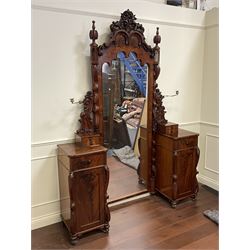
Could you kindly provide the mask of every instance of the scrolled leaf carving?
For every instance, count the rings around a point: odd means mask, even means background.
[[[79,121],[80,123],[80,129],[77,130],[77,134],[86,135],[93,134],[94,129],[93,128],[93,93],[92,91],[88,91],[83,101],[83,111],[81,112]]]
[[[165,112],[165,107],[163,104],[162,100],[164,97],[159,89],[157,83],[155,86],[154,94],[153,111],[153,131],[155,132],[157,129],[158,123],[159,125],[163,125],[167,124],[168,121],[165,119],[165,115],[166,111]]]

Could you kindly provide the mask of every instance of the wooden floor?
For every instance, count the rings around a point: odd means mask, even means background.
[[[189,200],[178,205],[176,209],[172,209],[167,201],[156,195],[144,198],[125,205],[121,205],[111,210],[110,232],[106,234],[99,231],[98,230],[87,234],[79,241],[76,246],[71,246],[68,241],[68,236],[65,228],[62,223],[55,224],[39,229],[32,231],[32,249],[210,249],[218,249],[218,226],[207,218],[203,216],[202,212],[207,209],[218,209],[218,195],[213,191],[202,185],[196,202]]]
[[[118,160],[114,157],[111,156],[107,158],[107,163],[109,168],[110,174],[110,178],[109,182],[108,191],[109,198],[108,202],[118,199],[121,197],[125,196],[144,190],[146,190],[144,185],[138,183],[138,176],[136,170],[124,164]]]

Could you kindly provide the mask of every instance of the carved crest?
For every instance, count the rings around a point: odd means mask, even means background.
[[[121,13],[121,17],[119,21],[113,21],[110,27],[111,32],[114,33],[119,30],[124,30],[128,32],[128,33],[133,30],[133,31],[137,31],[141,33],[142,34],[144,33],[144,29],[142,25],[139,23],[137,23],[135,22],[136,18],[134,14],[129,9]]]
[[[122,13],[119,21],[113,21],[110,27],[111,32],[110,36],[109,41],[101,45],[96,48],[95,40],[97,36],[94,24],[90,33],[90,37],[92,41],[91,47],[93,51],[98,50],[98,56],[102,56],[105,50],[111,47],[123,47],[129,46],[133,48],[142,48],[148,53],[149,53],[151,58],[154,58],[155,54],[155,49],[146,43],[144,35],[144,28],[141,24],[136,22],[136,18],[132,11],[128,9]],[[159,35],[154,39],[156,44],[160,43],[160,37]],[[96,34],[96,36],[93,35]]]

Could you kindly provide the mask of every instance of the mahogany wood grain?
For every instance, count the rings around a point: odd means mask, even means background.
[[[110,216],[107,204],[107,191],[109,179],[109,172],[106,163],[106,155],[107,149],[102,146],[96,146],[92,147],[88,146],[84,146],[75,143],[67,144],[58,145],[58,159],[60,195],[61,216],[69,233],[72,244],[75,244],[77,239],[82,236],[82,234],[100,227],[104,231],[108,231]]]
[[[145,159],[148,163],[145,167],[146,174],[145,181],[148,191],[153,192],[155,184],[155,147],[153,135],[153,131],[155,131],[159,128],[166,125],[167,121],[164,116],[166,112],[162,102],[163,97],[156,82],[160,73],[159,60],[160,62],[160,51],[159,44],[161,40],[158,26],[156,29],[156,33],[153,39],[154,47],[151,47],[146,41],[144,34],[144,28],[141,24],[136,22],[136,16],[129,10],[125,10],[121,15],[120,20],[112,22],[110,26],[110,34],[106,42],[98,46],[96,41],[98,38],[98,33],[95,26],[95,21],[92,21],[92,28],[89,33],[89,36],[92,41],[90,45],[90,56],[92,79],[92,91],[87,93],[82,103],[84,104],[83,111],[80,116],[81,127],[77,132],[80,137],[91,135],[101,138],[98,143],[104,145],[103,139],[104,137],[104,101],[103,86],[104,82],[103,79],[102,68],[105,63],[112,65],[112,60],[117,60],[117,56],[119,52],[123,52],[125,57],[129,57],[129,53],[133,52],[142,65],[147,64],[148,69],[147,84],[147,137],[147,144],[145,145],[147,152]]]
[[[196,175],[198,173],[196,169],[199,158],[198,141],[198,134],[196,133],[181,129],[178,129],[178,133],[168,134],[155,133],[155,174],[155,189],[168,199],[173,207],[175,207],[178,201],[190,197],[195,200],[198,190]],[[144,161],[146,155],[145,146],[147,143],[145,136],[147,128],[144,126],[140,126],[140,132],[139,147],[141,160],[138,172],[139,176],[139,180],[144,179],[144,169],[147,162]],[[173,124],[174,127],[177,124]]]

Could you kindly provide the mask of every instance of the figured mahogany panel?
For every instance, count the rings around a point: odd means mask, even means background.
[[[160,193],[168,199],[173,207],[175,207],[178,201],[191,197],[193,199],[195,199],[198,191],[198,184],[196,176],[198,174],[197,167],[199,157],[198,138],[198,134],[196,133],[180,129],[178,129],[178,133],[174,135],[168,135],[157,133],[155,135],[155,143],[156,147],[155,156],[155,162],[156,166],[155,171],[155,190]],[[143,140],[143,136],[145,133],[146,128],[141,126],[140,140]],[[146,155],[146,153],[143,149],[139,151],[143,160]],[[142,159],[141,164],[146,164]]]
[[[72,213],[74,213],[74,222],[73,234],[79,232],[85,231],[90,228],[94,228],[99,226],[105,223],[105,217],[103,212],[105,209],[104,198],[106,194],[105,185],[105,173],[104,175],[105,168],[101,165],[100,167],[93,169],[79,171],[74,173],[73,179],[71,177],[72,199]]]
[[[176,151],[174,155],[175,159],[174,160],[174,167],[175,173],[177,177],[176,179],[177,187],[176,194],[174,195],[174,199],[180,199],[180,198],[189,196],[193,194],[193,186],[197,183],[195,182],[196,176],[196,151],[193,147],[189,149]]]
[[[109,171],[106,163],[106,153],[107,149],[102,146],[85,146],[75,143],[64,144],[58,145],[58,162],[59,172],[60,194],[60,199],[62,219],[67,227],[71,237],[72,245],[83,233],[94,229],[99,228],[106,232],[108,232],[110,216],[107,200],[108,196],[107,191],[109,180]]]

